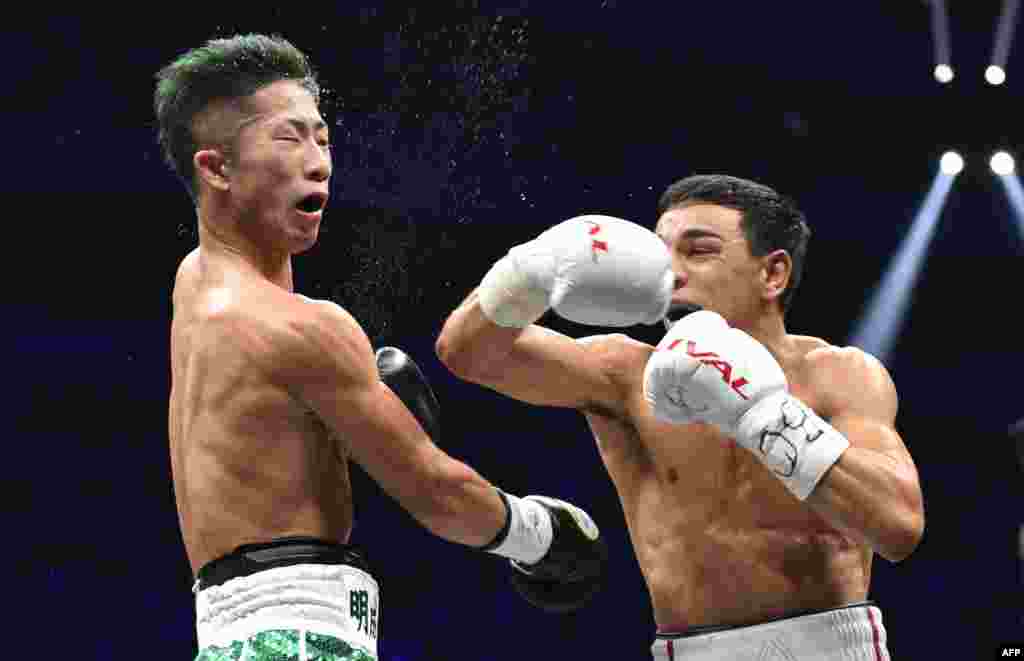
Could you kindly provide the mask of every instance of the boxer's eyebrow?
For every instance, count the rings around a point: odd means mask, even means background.
[[[681,233],[679,238],[689,240],[708,237],[722,239],[723,237],[716,233],[710,230],[701,228],[689,228]]]
[[[300,132],[304,134],[309,130],[309,122],[303,120],[298,118],[287,118],[285,122],[296,128]],[[323,120],[318,120],[313,123],[312,128],[313,132],[318,132],[327,129],[327,125]]]

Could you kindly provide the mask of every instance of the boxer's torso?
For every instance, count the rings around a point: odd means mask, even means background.
[[[171,336],[171,392],[169,406],[169,433],[172,472],[183,539],[193,570],[241,545],[289,535],[307,535],[347,543],[351,530],[353,510],[346,443],[332,435],[314,414],[290,395],[286,384],[277,382],[272,371],[274,326],[304,312],[309,304],[295,295],[217,260],[201,257],[197,249],[184,260],[176,278]]]
[[[827,608],[866,598],[870,577],[872,552],[841,535],[796,498],[746,450],[735,445],[715,429],[705,425],[673,426],[656,421],[642,395],[642,370],[653,348],[618,335],[623,361],[618,372],[627,398],[624,416],[589,412],[585,415],[597,440],[600,453],[619,494],[636,555],[651,594],[658,631],[679,632],[696,625],[746,624],[811,608]],[[793,336],[794,356],[781,361],[793,393],[827,419],[827,405],[812,378],[806,354],[827,345],[820,340]]]

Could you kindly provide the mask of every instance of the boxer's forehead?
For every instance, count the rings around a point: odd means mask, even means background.
[[[320,113],[313,95],[298,83],[291,80],[281,80],[270,84],[257,91],[245,100],[246,117],[241,122],[242,127],[253,124],[273,124],[283,121],[298,121],[317,130],[325,129],[326,125]]]
[[[694,202],[673,207],[662,214],[657,223],[656,232],[665,242],[671,245],[682,238],[691,238],[701,236],[717,237],[729,242],[741,236],[740,222],[742,213],[738,210],[710,203]]]

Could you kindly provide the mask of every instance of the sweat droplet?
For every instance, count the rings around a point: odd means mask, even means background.
[[[330,242],[334,251],[345,250],[352,268],[329,279],[327,290],[359,319],[370,338],[376,338],[421,302],[426,290],[425,275],[450,286],[462,280],[451,278],[459,262],[456,252],[466,239],[475,240],[478,224],[489,222],[503,202],[515,196],[530,205],[529,186],[543,176],[521,157],[520,140],[532,140],[530,125],[511,127],[530,115],[527,100],[535,96],[529,87],[530,43],[527,20],[514,16],[485,17],[468,2],[461,8],[439,14],[421,13],[404,17],[404,26],[393,26],[377,47],[387,67],[377,71],[379,79],[365,82],[365,94],[352,94],[338,111],[337,124],[345,128],[336,152],[339,172],[344,158],[344,177],[339,177],[338,197],[370,208],[387,209],[386,214],[369,214],[355,223],[334,225]],[[450,233],[430,232],[428,220],[435,218],[453,224]],[[502,161],[509,178],[481,176]],[[365,25],[376,18],[369,9],[360,17]],[[380,283],[387,283],[388,295],[380,295]]]

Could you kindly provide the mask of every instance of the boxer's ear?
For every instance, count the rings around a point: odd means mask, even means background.
[[[787,286],[792,273],[792,259],[786,251],[781,249],[772,252],[761,258],[762,262],[761,275],[762,296],[768,300],[775,300],[781,297]]]
[[[225,154],[219,149],[204,149],[196,152],[193,158],[193,165],[197,176],[212,188],[224,192],[230,188],[228,163]]]

